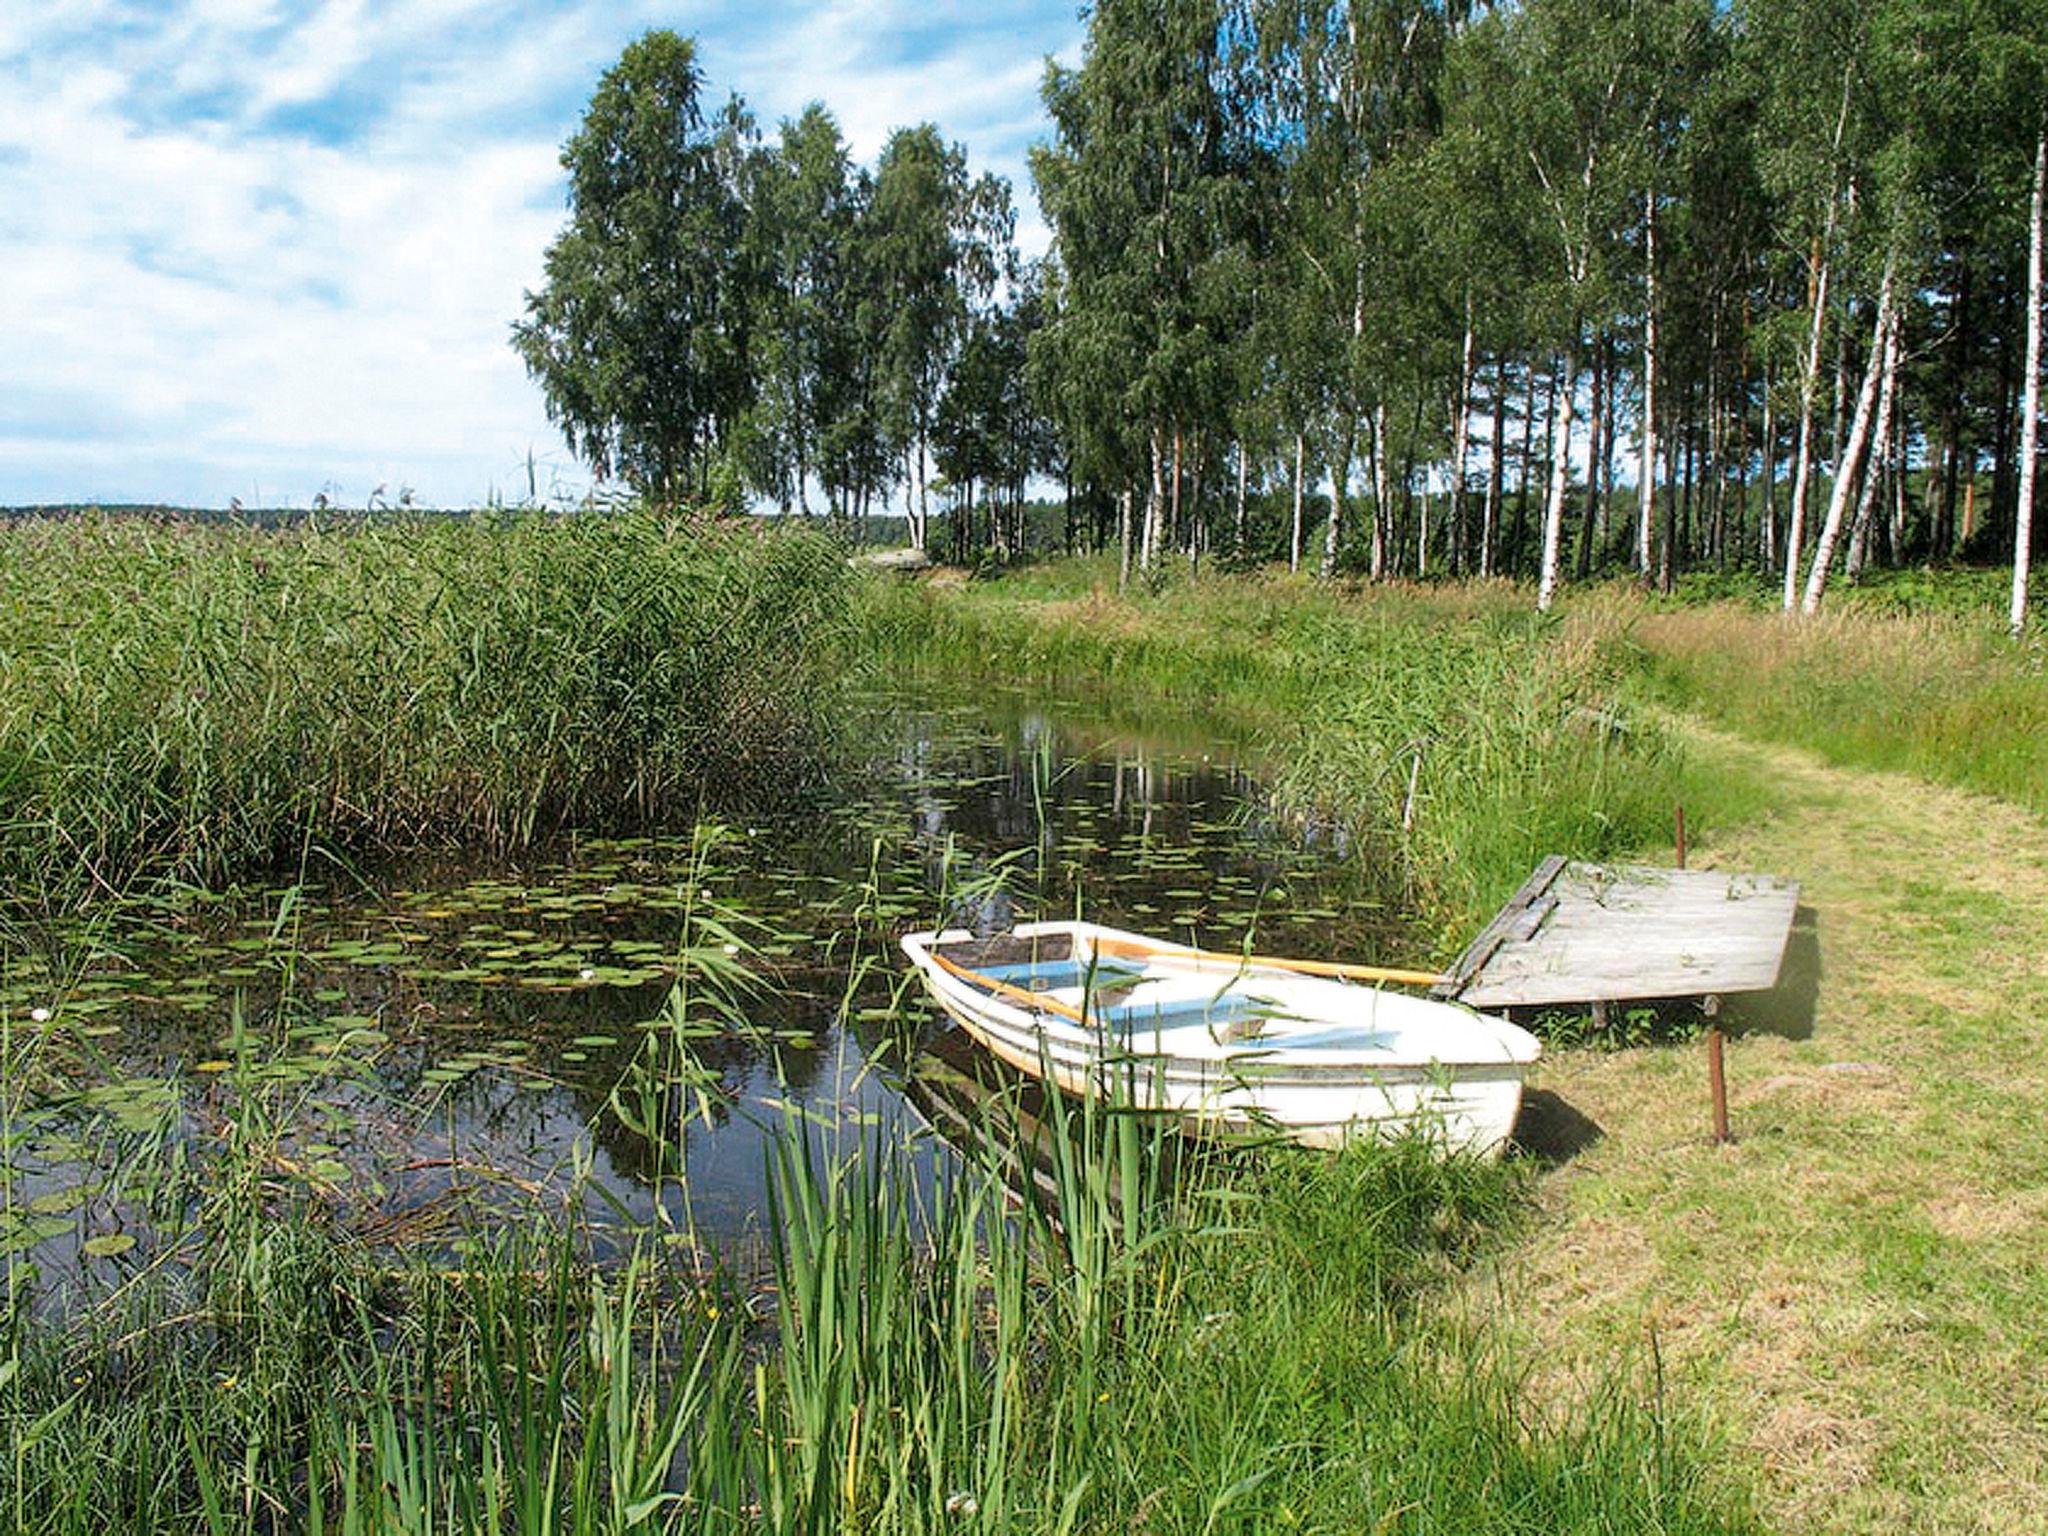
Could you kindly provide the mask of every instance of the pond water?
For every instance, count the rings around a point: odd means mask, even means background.
[[[1323,957],[1400,958],[1400,923],[1339,840],[1272,814],[1252,748],[1197,720],[1172,731],[1126,729],[1081,706],[999,698],[964,707],[898,706],[879,714],[882,745],[857,791],[810,815],[661,837],[574,840],[525,862],[422,861],[371,879],[328,878],[232,903],[190,895],[149,920],[100,934],[95,960],[70,975],[17,955],[0,975],[0,1015],[33,1027],[79,1089],[8,1126],[14,1182],[0,1234],[11,1248],[116,1259],[140,1221],[117,1176],[123,1136],[203,1143],[245,1126],[250,1089],[265,1084],[291,1123],[277,1128],[274,1160],[372,1238],[419,1242],[466,1225],[466,1206],[580,1195],[587,1213],[644,1221],[659,1215],[715,1244],[741,1243],[761,1227],[771,1132],[793,1118],[822,1140],[893,1128],[910,1134],[918,1177],[951,1155],[924,1129],[938,1072],[926,1052],[938,1027],[908,980],[894,936],[961,916],[1085,916],[1198,943]],[[679,1125],[688,1183],[651,1180],[652,1143],[634,1125],[649,1114]],[[972,1111],[930,1116],[954,1136],[972,1128]]]

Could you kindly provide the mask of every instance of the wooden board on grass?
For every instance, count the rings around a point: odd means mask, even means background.
[[[1799,885],[1779,876],[1575,862],[1553,857],[1546,860],[1465,952],[1437,992],[1480,1008],[1552,1006],[1766,991],[1776,983],[1797,908]]]

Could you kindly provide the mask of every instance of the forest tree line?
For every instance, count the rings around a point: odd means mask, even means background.
[[[572,214],[515,338],[579,453],[655,496],[861,516],[899,498],[920,546],[939,507],[958,553],[1016,551],[1028,481],[1062,486],[1070,541],[1120,549],[1125,572],[1211,555],[1382,577],[1502,573],[1534,578],[1544,607],[1564,579],[1629,568],[1666,587],[1685,569],[1753,569],[1780,583],[1785,606],[1818,607],[1830,575],[1916,560],[2012,560],[2014,629],[2024,622],[2038,444],[2043,176],[2048,170],[2048,0],[1532,0],[1493,6],[1408,0],[1098,0],[1079,67],[1047,66],[1048,139],[1032,151],[1032,176],[1053,244],[1042,262],[1018,263],[1011,191],[926,124],[892,134],[872,170],[855,164],[828,112],[814,106],[768,141],[737,98],[707,111],[692,43],[651,32],[606,75],[565,155]]]

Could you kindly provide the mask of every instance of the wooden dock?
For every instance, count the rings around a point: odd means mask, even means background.
[[[1627,1001],[1729,995],[1770,989],[1778,978],[1798,903],[1799,884],[1776,876],[1573,862],[1554,856],[1545,861],[1464,953],[1436,992],[1481,1008],[1588,1005]]]

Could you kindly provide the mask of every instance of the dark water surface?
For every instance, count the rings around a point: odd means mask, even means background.
[[[134,1216],[117,1196],[124,1145],[166,1135],[195,1147],[232,1133],[256,1082],[291,1123],[275,1137],[281,1175],[303,1179],[371,1238],[419,1242],[460,1227],[456,1208],[582,1195],[587,1213],[667,1218],[717,1244],[743,1242],[763,1222],[770,1132],[794,1116],[821,1143],[899,1129],[913,1135],[920,1177],[951,1154],[922,1130],[938,1081],[925,1050],[936,1026],[906,976],[894,936],[963,915],[1086,917],[1195,942],[1317,957],[1402,958],[1398,922],[1338,840],[1305,833],[1267,809],[1253,751],[1198,723],[1134,734],[1083,708],[999,698],[964,708],[893,709],[866,784],[823,813],[663,837],[576,840],[525,863],[418,862],[371,881],[337,877],[228,904],[196,895],[154,921],[100,934],[101,956],[75,976],[17,956],[0,973],[0,1012],[89,1088],[16,1116],[8,1128],[15,1178],[0,1230],[8,1246],[118,1257]],[[643,1113],[680,1125],[688,1181],[664,1181],[665,1212],[653,1210],[652,1144],[631,1125]],[[937,1117],[954,1136],[973,1125],[972,1108]]]

